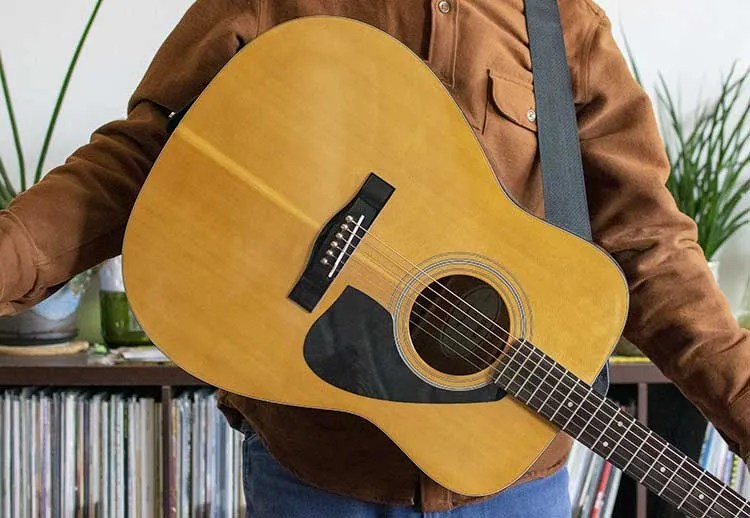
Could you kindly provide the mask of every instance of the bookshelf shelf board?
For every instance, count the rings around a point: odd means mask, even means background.
[[[609,362],[610,372],[610,380],[612,384],[667,384],[672,382],[650,361],[618,361],[617,359]]]
[[[161,364],[128,362],[119,363],[114,365],[98,365],[93,357],[85,353],[67,355],[30,357],[26,356],[0,356],[0,386],[201,386],[205,384],[172,363]]]
[[[148,363],[124,362],[113,365],[97,365],[95,358],[85,353],[71,355],[30,357],[26,356],[0,356],[0,386],[29,386],[33,385],[46,386],[201,386],[205,384],[173,364],[169,363]],[[613,384],[642,384],[669,383],[668,379],[651,363],[647,361],[610,362],[610,379]]]

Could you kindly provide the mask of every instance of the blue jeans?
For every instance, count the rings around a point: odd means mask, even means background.
[[[368,503],[315,488],[303,483],[282,466],[270,455],[256,435],[247,427],[244,431],[246,436],[243,445],[243,483],[247,506],[247,518],[416,518],[420,517],[451,518],[570,518],[571,512],[568,491],[568,473],[564,467],[549,477],[524,483],[502,492],[491,499],[444,512],[424,513],[413,507],[397,507]]]

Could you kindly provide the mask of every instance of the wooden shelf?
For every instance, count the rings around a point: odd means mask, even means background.
[[[113,365],[102,365],[97,363],[97,357],[84,353],[68,355],[34,357],[20,356],[0,356],[0,386],[29,386],[33,385],[48,386],[205,386],[202,381],[192,376],[174,364],[124,362]],[[610,362],[610,376],[612,384],[648,384],[669,383],[669,381],[651,362]]]
[[[190,387],[207,386],[204,382],[192,376],[173,363],[147,363],[123,362],[113,365],[102,365],[100,357],[84,353],[68,355],[33,357],[0,355],[0,387],[26,386],[127,387],[161,387],[161,401],[169,401],[173,396],[173,387]],[[610,380],[613,385],[636,385],[637,417],[642,423],[647,421],[648,403],[648,384],[671,383],[651,362],[630,360],[610,362]],[[173,517],[176,492],[169,470],[164,470],[164,486],[167,490],[163,505],[164,516]],[[171,432],[170,405],[163,405],[164,439],[166,445],[163,451],[163,461],[165,465],[170,461],[171,450],[169,446]],[[646,489],[638,485],[635,512],[636,518],[646,518]]]
[[[97,357],[84,353],[70,355],[33,357],[19,356],[0,356],[0,386],[159,386],[204,386],[203,382],[171,363],[163,364],[124,362],[113,365],[102,365],[97,363]]]
[[[631,362],[610,362],[610,379],[612,384],[663,384],[672,382],[650,361],[633,361]]]

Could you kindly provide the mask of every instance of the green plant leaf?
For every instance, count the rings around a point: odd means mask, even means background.
[[[60,110],[68,88],[69,83],[81,52],[103,0],[97,0],[77,45],[69,65],[56,101],[50,121],[45,136],[34,176],[34,184],[41,179],[43,167],[46,157],[53,132],[56,125]]]
[[[2,55],[0,53],[0,81],[7,110],[15,147],[18,162],[21,191],[25,190],[26,186],[25,161],[19,135],[18,127],[16,121],[9,89],[8,81],[5,72],[2,59]],[[3,167],[3,179],[6,183],[6,187],[9,193],[15,196],[15,192],[11,183],[7,176],[7,172]]]
[[[7,171],[5,167],[1,157],[0,158],[0,176],[2,180],[0,184],[0,195],[5,200],[0,202],[0,207],[3,208],[7,207],[8,203],[15,195],[12,185],[8,176]]]
[[[666,184],[676,201],[678,208],[696,221],[698,228],[698,240],[707,258],[711,258],[732,234],[748,222],[748,210],[738,210],[739,205],[750,189],[750,179],[742,180],[743,173],[750,164],[750,127],[750,99],[745,99],[747,81],[750,76],[750,68],[738,76],[734,64],[729,72],[721,81],[719,94],[710,102],[698,108],[692,118],[685,118],[675,97],[660,73],[657,88],[657,99],[665,147],[672,168]]]

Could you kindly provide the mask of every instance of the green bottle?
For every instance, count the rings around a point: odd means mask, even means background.
[[[741,327],[750,330],[750,277],[749,277],[745,288],[743,298],[741,304],[740,310],[738,314],[738,321]]]
[[[150,340],[135,317],[126,296],[122,274],[122,255],[103,262],[99,271],[102,336],[106,344],[112,347],[142,345],[152,344]]]

